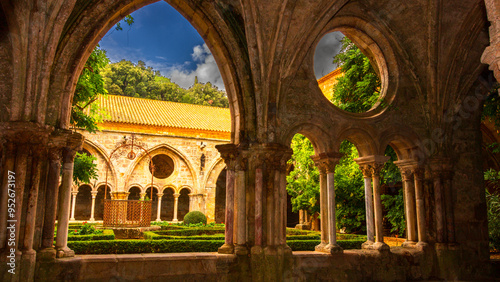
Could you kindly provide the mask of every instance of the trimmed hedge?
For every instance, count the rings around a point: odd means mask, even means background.
[[[115,234],[114,236],[113,230],[103,230],[103,233],[101,234],[80,235],[68,235],[68,241],[78,241],[105,240],[114,240],[115,238]]]
[[[76,241],[68,242],[68,247],[76,252],[76,254],[120,254],[143,253],[166,253],[189,252],[217,252],[218,248],[224,244],[224,240],[105,240],[101,241]]]
[[[144,239],[151,240],[163,240],[161,239],[170,240],[224,240],[225,237],[224,234],[205,235],[185,236],[160,235],[150,231],[147,231],[143,233],[143,235]]]
[[[319,245],[321,241],[319,240],[289,240],[291,241],[287,241],[287,245],[294,251],[313,251],[315,250],[315,246]],[[360,249],[362,244],[366,241],[364,240],[338,240],[337,243],[344,249]]]
[[[153,232],[159,235],[164,235],[183,236],[188,236],[205,235],[224,234],[225,231],[224,228],[216,227],[202,227],[198,228],[181,229],[165,230],[161,230]]]
[[[143,253],[167,253],[190,252],[217,252],[218,248],[224,244],[224,240],[183,240],[113,240],[91,241],[72,241],[68,242],[68,247],[75,251],[76,254],[120,254]],[[293,251],[313,251],[316,245],[320,244],[320,240],[292,240],[287,242]],[[359,249],[364,241],[360,240],[339,240],[338,243],[343,249]]]

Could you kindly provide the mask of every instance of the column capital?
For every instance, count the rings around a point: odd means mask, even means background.
[[[239,155],[240,151],[237,145],[233,144],[234,143],[231,143],[227,144],[222,144],[214,146],[216,147],[216,148],[219,152],[221,157],[224,161],[228,170],[234,170],[235,168],[235,160],[238,155]]]
[[[286,171],[287,165],[288,160],[290,159],[293,152],[290,148],[277,143],[267,143],[263,144],[255,144],[251,146],[248,152],[249,159],[250,159],[254,167],[260,167],[264,165],[269,169],[272,170]]]
[[[76,197],[78,193],[78,191],[72,191],[71,194],[73,197]]]
[[[360,167],[360,168],[362,172],[364,178],[371,178],[372,176],[372,174],[370,166],[371,165],[363,164],[358,166]]]
[[[174,193],[173,195],[176,200],[180,195],[179,193]],[[163,194],[162,193],[162,195],[163,195]]]
[[[311,158],[320,171],[320,172],[325,173],[333,173],[335,170],[336,165],[338,164],[343,155],[342,153],[336,152],[325,152],[317,155],[311,156]]]
[[[363,173],[365,177],[369,177],[368,176],[370,173],[372,177],[377,176],[378,176],[385,163],[390,159],[390,157],[381,155],[370,155],[372,156],[367,156],[358,158],[353,160],[361,167],[365,170]]]
[[[449,179],[452,177],[453,173],[453,166],[452,162],[450,158],[441,157],[437,157],[435,158],[431,158],[429,162],[433,178],[438,178]]]
[[[158,193],[157,196],[159,198],[160,198],[165,194],[161,193]]]
[[[95,197],[98,193],[98,191],[91,191],[92,198],[93,197]]]

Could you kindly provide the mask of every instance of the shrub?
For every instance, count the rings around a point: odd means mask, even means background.
[[[489,244],[491,250],[500,250],[500,198],[498,195],[489,193],[488,189],[486,191],[487,210],[488,220]]]
[[[226,231],[222,228],[209,228],[203,227],[201,228],[193,228],[166,230],[155,231],[156,234],[161,235],[186,236],[207,235],[222,234]]]
[[[112,230],[103,230],[101,234],[78,235],[68,235],[68,241],[78,241],[105,240],[114,240],[115,236]]]
[[[198,211],[190,211],[192,212],[188,212],[184,217],[183,222],[185,224],[195,224],[200,223],[205,224],[207,223],[207,219],[205,215],[202,212]]]
[[[163,253],[186,252],[216,252],[220,246],[224,245],[224,240],[111,240],[104,240],[102,241],[76,241],[68,242],[68,247],[76,252],[76,254],[119,254],[142,253]]]

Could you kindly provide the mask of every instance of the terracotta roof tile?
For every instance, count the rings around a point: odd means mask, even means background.
[[[172,102],[112,95],[108,95],[105,97],[100,97],[99,100],[100,105],[107,114],[103,121],[107,122],[111,122],[137,124],[202,130],[227,132],[231,132],[231,122],[230,111],[226,108],[212,107]]]

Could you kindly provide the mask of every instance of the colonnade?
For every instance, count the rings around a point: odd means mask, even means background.
[[[91,203],[91,213],[90,217],[88,221],[91,222],[95,222],[95,206],[96,198],[98,191],[91,191],[92,200]],[[71,193],[72,197],[71,212],[70,220],[75,222],[76,199],[79,191],[72,191]],[[178,205],[179,207],[178,201],[180,194],[178,193],[174,193],[174,210],[172,222],[178,222]],[[161,221],[161,208],[163,193],[158,193],[157,195],[158,199],[157,204],[157,212],[155,221]],[[140,193],[140,200],[144,200],[146,193]],[[191,196],[189,193],[188,196],[190,197],[189,206],[191,208]]]

